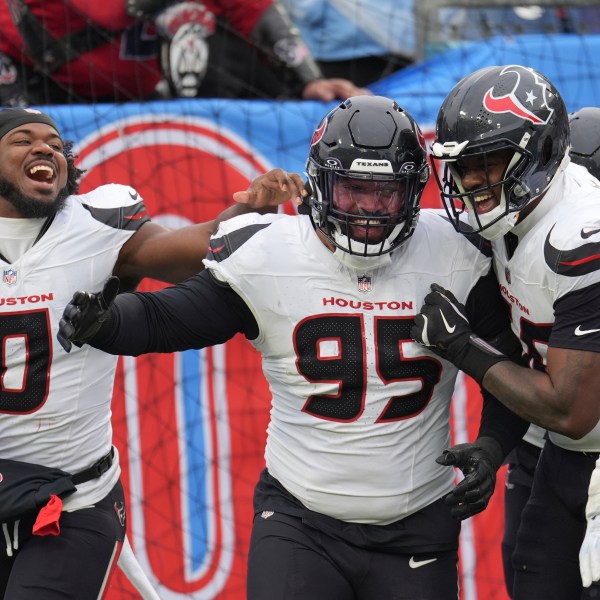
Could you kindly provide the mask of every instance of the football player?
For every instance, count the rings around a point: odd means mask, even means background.
[[[508,594],[511,598],[514,575],[512,564],[512,556],[516,542],[516,537],[523,509],[530,495],[535,467],[545,440],[545,430],[532,425],[523,440],[511,453],[507,459],[508,466],[504,499],[504,532],[502,542],[502,554],[505,582]],[[597,178],[600,176],[600,109],[595,107],[586,107],[569,115],[571,143],[570,153],[571,161],[587,168],[589,172]],[[600,578],[600,571],[596,578]]]
[[[569,115],[571,138],[571,148],[570,153],[572,161],[583,166],[596,178],[600,180],[600,107],[585,107]],[[596,523],[596,518],[600,509],[600,465],[597,461],[596,467],[591,476],[586,509],[587,524],[585,537],[579,553],[580,570],[584,587],[589,587],[595,581],[600,581],[600,522]]]
[[[217,220],[172,231],[150,221],[139,193],[124,185],[103,185],[86,194],[78,194],[78,182],[82,172],[75,166],[70,143],[64,142],[52,117],[38,110],[13,108],[0,111],[0,264],[2,268],[0,326],[2,330],[2,385],[0,391],[0,469],[2,485],[0,520],[4,543],[0,556],[0,597],[30,600],[51,597],[78,600],[99,598],[119,555],[125,532],[126,515],[117,449],[112,445],[111,402],[116,364],[115,358],[90,348],[68,354],[54,341],[63,308],[71,297],[73,286],[99,286],[114,273],[131,288],[146,276],[174,283],[203,269],[202,260]],[[298,193],[301,177],[278,170],[256,179],[241,196],[250,207],[279,202]],[[248,210],[235,206],[219,218]]]
[[[246,215],[222,223],[211,242],[205,270],[182,284],[154,293],[124,293],[115,298],[108,284],[101,293],[77,292],[65,310],[58,337],[65,347],[85,342],[112,354],[138,355],[149,352],[171,352],[223,343],[241,331],[261,353],[272,400],[265,454],[266,464],[255,489],[253,530],[249,550],[247,596],[249,600],[287,600],[291,598],[369,600],[376,598],[455,600],[458,596],[457,551],[460,522],[453,514],[482,510],[486,504],[449,506],[443,499],[454,488],[454,473],[435,462],[450,440],[450,403],[458,370],[409,338],[413,318],[434,279],[456,290],[478,332],[503,347],[508,317],[492,272],[488,243],[478,236],[452,230],[443,210],[420,210],[420,199],[429,175],[424,139],[414,119],[391,99],[363,95],[346,100],[323,118],[312,137],[307,164],[309,194],[301,207],[304,215]],[[476,468],[465,469],[467,477],[487,484],[508,451],[529,425],[487,395],[478,440],[480,451]]]
[[[520,337],[526,368],[498,355],[496,365],[489,361],[485,370],[475,374],[468,360],[481,352],[461,302],[447,290],[437,286],[426,298],[411,334],[413,338],[471,375],[509,408],[549,433],[535,470],[533,489],[521,519],[512,560],[514,571],[513,598],[520,600],[596,597],[599,590],[597,583],[583,592],[578,556],[587,527],[597,538],[595,518],[600,512],[600,482],[588,490],[600,447],[600,310],[600,184],[584,168],[570,164],[570,120],[559,92],[543,74],[522,65],[486,67],[466,77],[452,89],[439,110],[431,156],[443,166],[438,181],[446,210],[455,227],[462,231],[464,214],[472,227],[492,243],[495,269],[503,296],[510,309],[513,332]],[[453,464],[461,465],[477,451],[477,445],[468,445]]]

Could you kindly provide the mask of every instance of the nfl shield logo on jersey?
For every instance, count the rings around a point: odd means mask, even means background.
[[[357,280],[358,284],[358,291],[365,293],[372,291],[372,277],[369,275],[363,273],[362,275],[359,275]]]
[[[3,278],[3,283],[10,286],[15,285],[17,282],[17,271],[13,269],[4,269]]]

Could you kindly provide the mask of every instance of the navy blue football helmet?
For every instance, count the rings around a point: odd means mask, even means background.
[[[585,167],[594,176],[600,180],[600,108],[596,107],[585,107],[569,115],[571,138],[571,146],[570,155],[572,161]]]
[[[347,253],[362,257],[378,256],[391,252],[412,235],[418,219],[421,197],[430,172],[423,135],[414,119],[392,99],[378,96],[360,96],[347,99],[323,118],[313,135],[306,167],[311,195],[307,201],[314,226],[337,248]],[[376,209],[374,204],[357,208],[358,203],[351,201],[353,189],[356,197],[380,196],[383,200]]]
[[[570,142],[569,122],[565,104],[555,87],[545,76],[530,68],[518,65],[487,67],[474,72],[456,84],[444,101],[439,111],[436,126],[436,138],[432,146],[432,161],[443,161],[441,175],[434,169],[446,211],[457,229],[461,229],[460,216],[466,209],[472,229],[489,239],[496,239],[509,231],[516,221],[518,214],[528,203],[546,190],[561,167],[566,165]],[[490,153],[505,152],[509,159],[502,180],[493,184],[489,183],[475,190],[465,190],[461,180],[460,159],[474,156],[486,162]],[[485,193],[495,186],[502,186],[501,204],[486,214],[478,215],[474,209],[476,195]]]

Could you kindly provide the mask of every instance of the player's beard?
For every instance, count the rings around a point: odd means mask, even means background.
[[[20,214],[24,218],[46,218],[55,215],[64,207],[66,199],[68,196],[67,185],[60,191],[55,200],[50,202],[46,201],[42,201],[25,195],[19,191],[17,187],[5,179],[0,177],[0,196],[9,202]]]

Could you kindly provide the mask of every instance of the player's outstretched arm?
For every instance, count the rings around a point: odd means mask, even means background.
[[[595,427],[600,417],[600,353],[596,352],[555,347],[548,347],[547,365],[544,371],[519,366],[474,335],[466,318],[464,308],[450,292],[434,284],[415,320],[410,336],[471,376],[504,405],[522,418],[543,428],[576,439],[583,437]]]
[[[424,299],[424,304],[415,318],[411,333],[412,338],[447,360],[472,377],[481,384],[486,371],[498,362],[510,360],[507,356],[499,352],[473,333],[466,314],[466,309],[455,297],[451,292],[436,284],[431,284],[431,291]]]
[[[279,169],[275,169],[259,176],[251,182],[247,190],[234,193],[235,204],[224,210],[213,220],[173,230],[153,222],[146,223],[134,234],[122,248],[113,273],[121,279],[124,288],[131,291],[145,276],[169,283],[178,283],[203,270],[203,260],[207,254],[209,239],[222,221],[249,212],[277,212],[278,206],[292,199],[296,200],[306,194],[300,175]]]

